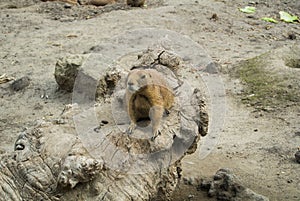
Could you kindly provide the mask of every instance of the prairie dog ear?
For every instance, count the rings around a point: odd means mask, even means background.
[[[128,82],[129,77],[137,70],[130,70],[128,73],[125,81]]]
[[[130,75],[131,73],[130,71],[127,75],[126,80],[125,78],[125,83],[127,83]]]

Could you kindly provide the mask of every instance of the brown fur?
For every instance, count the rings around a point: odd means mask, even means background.
[[[159,126],[165,110],[167,110],[171,108],[174,102],[174,96],[171,89],[168,87],[166,82],[161,74],[157,71],[153,69],[135,69],[130,72],[127,78],[126,95],[126,101],[127,111],[129,116],[131,120],[131,123],[127,131],[131,134],[135,128],[138,121],[142,119],[150,118],[152,126],[153,139],[159,134]]]
[[[145,2],[145,0],[127,0],[127,5],[129,5],[135,7],[140,7],[144,6]]]

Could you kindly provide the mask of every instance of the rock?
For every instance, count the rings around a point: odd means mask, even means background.
[[[76,102],[88,101],[89,100],[94,100],[98,97],[103,98],[112,94],[115,88],[117,83],[121,78],[120,71],[109,67],[108,63],[99,63],[102,59],[101,55],[95,54],[89,54],[85,55],[69,55],[61,58],[57,61],[54,75],[60,89],[65,90],[69,92],[73,92]]]
[[[217,14],[215,13],[208,19],[215,21],[219,20],[219,18]]]
[[[298,163],[300,163],[300,150],[298,150],[295,154],[295,158]]]
[[[28,86],[29,86],[30,82],[30,78],[26,76],[25,76],[23,77],[22,77],[16,80],[11,84],[11,88],[15,91],[19,91],[22,90]]]
[[[288,33],[288,39],[293,40],[297,39],[296,38],[296,34],[294,33]]]
[[[76,0],[59,0],[59,1],[71,4],[76,4],[79,2]],[[44,2],[49,1],[58,1],[56,0],[40,0]]]
[[[211,181],[207,181],[203,180],[199,185],[199,189],[204,190],[202,191],[207,191],[209,197],[216,197],[217,200],[224,201],[268,201],[270,200],[266,197],[262,195],[258,194],[254,192],[250,189],[243,186],[237,177],[233,174],[231,170],[227,169],[221,169],[217,171],[217,172],[214,176],[213,180]]]
[[[162,51],[159,56],[158,60],[159,60],[158,62],[163,65],[167,66],[169,68],[173,70],[171,71],[177,72],[177,70],[180,66],[182,62],[183,63],[182,59],[181,59],[177,56],[174,54],[167,51]]]
[[[127,0],[127,5],[134,7],[140,7],[144,6],[145,2],[145,0]]]
[[[79,0],[79,4],[82,5],[89,5],[100,6],[104,6],[109,4],[113,4],[116,3],[116,0]]]
[[[216,62],[212,62],[210,63],[209,63],[203,71],[211,74],[216,74],[218,73],[218,69],[220,69],[220,64],[219,64]]]
[[[84,56],[80,55],[68,55],[68,56],[60,58],[58,60],[56,64],[54,76],[56,81],[59,86],[60,89],[65,90],[69,92],[72,92],[77,74],[79,69],[84,61]]]
[[[115,3],[115,0],[89,0],[87,4],[93,5],[96,6],[104,6],[108,4],[112,4]]]

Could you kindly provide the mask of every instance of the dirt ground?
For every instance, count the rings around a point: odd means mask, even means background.
[[[0,0],[0,76],[4,74],[17,79],[27,75],[31,80],[29,86],[19,91],[10,90],[9,83],[0,85],[0,153],[13,151],[13,144],[19,132],[27,128],[33,127],[37,119],[53,119],[61,113],[65,104],[72,103],[72,94],[58,90],[53,74],[57,59],[68,54],[80,54],[89,50],[96,45],[112,40],[119,35],[127,36],[127,31],[133,31],[131,37],[141,37],[138,33],[144,33],[143,37],[153,30],[169,30],[178,34],[178,40],[188,37],[206,52],[198,54],[205,54],[220,65],[221,74],[203,73],[203,80],[211,79],[210,83],[223,83],[224,97],[210,97],[220,99],[225,107],[219,111],[213,110],[212,116],[223,116],[217,124],[218,129],[211,128],[209,135],[214,135],[216,144],[207,152],[208,156],[200,152],[203,148],[196,153],[185,158],[183,162],[183,177],[188,178],[202,178],[211,177],[221,167],[231,167],[244,185],[274,201],[279,200],[300,201],[300,165],[295,162],[294,153],[300,145],[300,112],[299,101],[294,104],[276,107],[272,110],[258,110],[252,105],[242,103],[240,94],[241,88],[240,81],[228,72],[243,60],[257,56],[277,48],[299,44],[300,34],[299,23],[285,23],[280,21],[278,12],[282,10],[300,16],[300,2],[296,0],[281,1],[277,0],[254,1],[234,0],[200,0],[196,1],[184,0],[149,0],[145,8],[130,8],[121,4],[104,6],[103,8],[90,6],[73,6],[57,2],[41,2],[37,0]],[[182,182],[173,200],[213,200],[206,197],[204,193],[195,190],[195,186],[188,186]],[[237,10],[250,4],[258,9],[255,14],[246,14]],[[261,21],[261,17],[272,17],[279,20],[278,24]],[[143,38],[143,41],[150,41],[156,38]],[[114,54],[116,50],[112,49],[107,54]],[[124,49],[124,56],[131,53]],[[211,107],[219,103],[212,101]],[[189,49],[193,47],[177,47]],[[133,47],[130,51],[137,51]]]

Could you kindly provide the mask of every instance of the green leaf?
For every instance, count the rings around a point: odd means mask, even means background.
[[[280,19],[284,21],[289,23],[299,21],[298,16],[292,15],[289,14],[289,13],[282,11],[279,12],[280,16]]]
[[[278,21],[272,18],[265,17],[263,18],[260,19],[267,22],[275,23],[278,23]]]
[[[250,14],[255,12],[256,10],[256,8],[255,7],[247,6],[243,8],[239,8],[240,11],[246,13]]]

